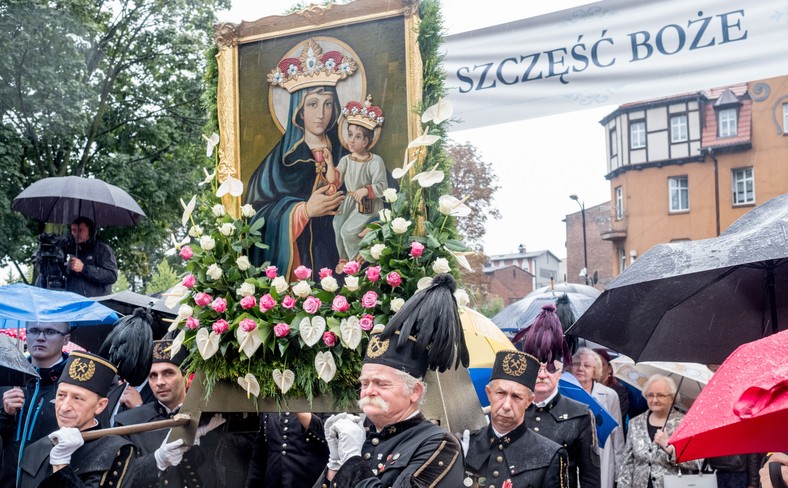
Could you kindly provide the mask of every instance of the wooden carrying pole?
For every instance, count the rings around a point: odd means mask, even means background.
[[[177,414],[171,419],[163,420],[139,424],[82,432],[83,441],[91,441],[109,435],[127,435],[155,430],[172,428],[187,425],[191,420],[191,416],[187,414]]]

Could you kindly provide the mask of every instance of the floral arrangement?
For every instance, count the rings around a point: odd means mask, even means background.
[[[426,191],[444,179],[444,173],[435,168],[415,174],[415,166],[424,167],[425,148],[440,139],[429,134],[429,126],[426,133],[409,144],[402,167],[391,173],[402,182],[403,192],[389,187],[383,194],[389,207],[380,212],[379,220],[369,224],[359,252],[365,262],[351,261],[344,266],[342,280],[338,280],[330,269],[319,270],[320,282],[311,281],[312,271],[302,266],[294,270],[296,280],[291,282],[268,262],[256,267],[247,257],[252,246],[265,247],[261,239],[262,220],[249,224],[256,211],[249,205],[240,206],[240,214],[234,217],[219,200],[225,195],[238,199],[244,190],[241,181],[229,176],[220,185],[214,173],[207,172],[202,184],[211,186],[198,200],[197,195],[185,204],[182,224],[188,227],[188,235],[179,242],[172,236],[172,253],[178,253],[186,266],[180,284],[167,293],[169,307],[181,303],[171,329],[180,330],[171,349],[173,355],[182,347],[188,348],[187,369],[204,373],[208,393],[217,380],[237,382],[250,396],[312,398],[319,394],[330,394],[339,408],[351,405],[357,400],[357,384],[364,352],[371,329],[384,326],[412,294],[429,285],[436,274],[456,271],[455,262],[470,269],[465,255],[470,252],[454,235],[447,223],[455,216],[469,215],[470,209],[454,196],[444,195],[435,201],[424,198]],[[426,110],[422,121],[435,126],[452,116],[450,103],[444,101]],[[208,140],[207,156],[212,157],[219,138],[215,133]],[[469,300],[464,290],[456,292],[460,306]]]

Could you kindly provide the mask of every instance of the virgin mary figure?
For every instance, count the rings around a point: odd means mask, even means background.
[[[253,248],[250,258],[255,265],[260,265],[267,261],[278,268],[280,274],[290,279],[296,266],[303,265],[313,270],[313,279],[321,268],[333,268],[338,260],[332,220],[344,198],[343,191],[327,184],[325,177],[325,160],[331,158],[335,163],[348,152],[340,143],[337,122],[342,108],[335,88],[337,83],[352,75],[356,69],[355,60],[337,51],[324,52],[314,39],[305,40],[300,58],[284,58],[268,76],[268,81],[275,87],[287,89],[290,95],[287,127],[283,136],[253,173],[247,186],[246,201],[257,211],[251,222],[265,218],[262,234],[268,249]]]

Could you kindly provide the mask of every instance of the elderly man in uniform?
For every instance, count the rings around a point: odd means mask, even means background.
[[[490,404],[490,425],[470,435],[465,460],[466,479],[463,486],[495,488],[520,487],[569,488],[567,452],[563,447],[527,429],[525,422],[525,411],[534,399],[533,390],[540,364],[533,356],[517,351],[498,351],[489,383],[485,388]],[[463,448],[466,442],[464,437]]]
[[[217,485],[214,460],[199,447],[187,448],[181,439],[167,443],[168,431],[163,429],[129,435],[129,439],[140,449],[134,463],[136,474],[135,487],[175,486],[183,488],[190,487],[209,487]],[[188,353],[185,348],[181,348],[175,356],[171,357],[169,350],[173,340],[154,341],[152,365],[148,378],[148,382],[155,397],[156,401],[119,413],[115,419],[115,426],[140,424],[172,418],[179,410],[186,396],[186,380],[180,368]],[[195,440],[195,447],[199,445],[203,436],[224,422],[220,415],[215,415],[206,426],[198,428]]]
[[[82,433],[100,428],[96,416],[106,408],[108,401],[106,397],[117,373],[116,367],[98,355],[80,352],[72,352],[59,379],[55,403],[56,417],[60,429],[28,446],[21,463],[20,488],[80,488],[84,487],[121,488],[132,485],[133,471],[130,467],[135,451],[133,444],[119,436],[109,435],[90,441],[83,441]]]
[[[530,328],[523,342],[523,351],[539,359],[540,365],[534,389],[535,399],[525,412],[527,427],[566,448],[569,459],[569,477],[571,486],[583,488],[599,488],[601,472],[597,444],[595,421],[594,417],[588,406],[561,395],[558,389],[558,383],[564,368],[571,366],[571,356],[563,334],[561,325],[553,305],[549,304],[544,306],[538,317]]]
[[[316,488],[384,487],[427,486],[439,488],[460,488],[464,479],[461,446],[455,437],[429,421],[419,412],[426,386],[422,379],[428,368],[444,371],[461,363],[467,366],[468,356],[460,325],[456,302],[453,296],[455,285],[450,275],[437,275],[429,288],[418,292],[391,318],[382,333],[373,333],[367,348],[360,377],[361,387],[359,405],[372,425],[367,434],[358,416],[340,413],[328,419],[324,425],[330,454],[327,468],[316,484]]]

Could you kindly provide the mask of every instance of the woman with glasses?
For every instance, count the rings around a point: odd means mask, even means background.
[[[677,474],[680,467],[687,470],[696,469],[699,464],[695,461],[677,466],[675,446],[668,444],[668,440],[683,418],[683,414],[672,408],[677,391],[677,387],[671,378],[661,375],[652,375],[643,387],[643,396],[647,399],[648,410],[630,421],[623,462],[618,477],[618,488],[663,488],[663,476],[667,474]]]

